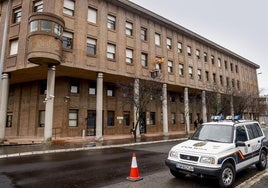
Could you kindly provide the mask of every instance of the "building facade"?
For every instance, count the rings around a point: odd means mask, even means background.
[[[42,137],[46,140],[51,140],[53,135],[64,136],[80,136],[84,130],[86,134],[101,139],[102,135],[128,134],[136,119],[134,105],[125,105],[121,95],[117,83],[123,80],[136,84],[140,80],[151,80],[162,75],[159,81],[163,85],[162,104],[151,102],[144,114],[145,127],[142,133],[159,133],[168,134],[173,131],[182,131],[186,129],[194,129],[191,125],[195,119],[202,119],[206,122],[210,115],[207,108],[208,92],[215,92],[224,94],[236,91],[236,96],[245,91],[254,96],[258,96],[258,86],[256,70],[258,65],[215,43],[189,30],[135,4],[126,0],[62,0],[58,1],[44,0],[1,0],[0,5],[0,30],[1,64],[0,135],[0,139],[7,137],[25,137],[29,136]]]

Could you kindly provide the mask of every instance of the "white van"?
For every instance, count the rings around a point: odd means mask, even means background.
[[[172,175],[178,178],[182,177],[187,174],[196,175],[202,177],[209,176],[218,178],[220,187],[232,187],[237,172],[253,164],[260,170],[265,170],[267,163],[268,142],[258,122],[256,121],[220,121],[216,122],[204,123],[188,140],[172,147],[165,162],[169,168]]]

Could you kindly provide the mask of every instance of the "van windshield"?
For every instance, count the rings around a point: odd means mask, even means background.
[[[191,138],[191,139],[195,140],[208,141],[217,142],[232,143],[233,139],[233,126],[227,125],[207,124],[203,124],[194,134]]]

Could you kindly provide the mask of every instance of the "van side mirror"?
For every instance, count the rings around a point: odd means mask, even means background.
[[[245,147],[246,146],[245,142],[241,141],[236,141],[236,147]]]

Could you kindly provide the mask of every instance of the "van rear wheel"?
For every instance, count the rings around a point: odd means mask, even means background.
[[[260,154],[259,160],[257,164],[256,165],[257,169],[261,171],[262,170],[266,169],[267,163],[267,155],[265,151],[263,149]]]

